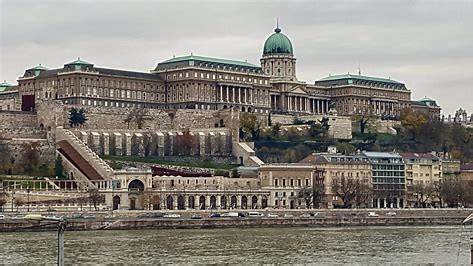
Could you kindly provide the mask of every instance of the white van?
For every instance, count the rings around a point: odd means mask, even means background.
[[[224,213],[220,216],[223,217],[239,217],[239,216],[238,212],[227,212],[229,213]]]

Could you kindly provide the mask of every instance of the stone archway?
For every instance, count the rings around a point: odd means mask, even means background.
[[[144,184],[141,180],[135,179],[129,183],[128,188],[129,191],[136,191],[140,192],[144,191]]]
[[[243,195],[241,198],[241,208],[243,209],[247,209],[248,207],[248,201],[247,196]]]
[[[212,195],[210,198],[210,208],[212,209],[216,209],[217,205],[216,207],[216,196]]]
[[[221,209],[227,209],[227,197],[224,195],[222,195],[221,198]]]
[[[237,198],[234,194],[231,198],[230,205],[230,207],[234,209],[235,208],[237,208]]]
[[[195,209],[195,200],[194,196],[189,196],[188,201],[188,208],[191,209]]]
[[[120,208],[120,196],[116,195],[113,198],[113,205],[112,210],[116,210]]]
[[[168,195],[166,199],[166,208],[169,210],[173,210],[174,199],[173,198],[171,195]]]
[[[184,210],[186,208],[185,205],[185,201],[184,196],[180,195],[179,194],[177,201],[178,205],[177,203],[178,210]]]
[[[201,210],[205,210],[206,208],[205,200],[205,196],[201,195],[199,198],[199,209]]]
[[[251,199],[251,208],[253,209],[257,209],[258,199],[256,195],[253,195]]]

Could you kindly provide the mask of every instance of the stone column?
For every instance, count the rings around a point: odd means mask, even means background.
[[[205,136],[206,137],[204,132],[200,132],[198,133],[199,135],[199,151],[201,156],[204,156],[206,153]]]
[[[221,209],[221,195],[215,195],[216,197],[216,209]]]
[[[216,134],[214,132],[210,132],[209,134],[211,147],[210,151],[211,155],[214,155],[218,153],[218,148],[219,148],[217,144],[218,142]]]
[[[235,95],[235,87],[232,87],[232,103],[235,103],[236,102]]]
[[[227,148],[227,137],[225,132],[220,132],[218,133],[220,140],[220,150],[222,154],[226,154],[230,151]]]
[[[109,133],[103,133],[102,135],[102,139],[103,155],[109,155],[110,151],[110,138]]]
[[[223,87],[224,86],[220,85],[220,102],[223,102]]]
[[[159,156],[164,156],[165,154],[165,146],[164,142],[165,138],[164,134],[161,132],[156,132],[156,137],[155,135],[156,141],[156,154]]]
[[[243,195],[236,194],[237,201],[236,203],[236,207],[234,208],[238,209],[241,208],[241,196]]]
[[[114,132],[113,135],[113,148],[112,146],[113,155],[122,156],[123,154],[123,148],[122,142],[123,144],[122,135],[121,133]]]
[[[184,195],[184,209],[187,209],[185,210],[189,209],[189,195],[184,194],[183,197]]]
[[[136,145],[136,155],[141,156],[139,157],[143,157],[145,156],[144,139],[143,134],[139,133],[135,133],[134,136],[135,141],[134,145]]]
[[[132,144],[131,137],[132,137],[130,133],[124,133],[123,146],[124,146],[125,154],[125,155],[129,156],[132,155],[131,150],[131,142]]]
[[[229,101],[229,86],[226,86],[226,97],[225,97],[227,104]]]
[[[81,131],[80,134],[80,140],[86,144],[87,146],[88,142],[88,136],[87,132]]]
[[[262,207],[262,195],[257,195],[258,198],[257,203],[257,209],[261,209]]]
[[[91,139],[90,147],[96,154],[101,154],[100,139],[100,134],[96,132],[91,132],[91,136],[90,134]]]
[[[253,91],[250,87],[249,89],[250,103],[251,104],[253,104]]]
[[[172,132],[168,132],[168,136],[169,142],[168,141],[169,147],[168,146],[169,153],[170,156],[174,155],[175,138],[175,134]]]
[[[238,89],[238,103],[242,103],[241,96],[241,88],[240,87],[236,88]]]
[[[210,195],[205,195],[205,205],[206,209],[209,209],[210,207]]]

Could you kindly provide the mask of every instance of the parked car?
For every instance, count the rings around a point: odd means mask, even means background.
[[[219,218],[222,216],[218,213],[212,213],[212,215],[211,213],[209,217],[212,218]]]
[[[292,218],[295,216],[293,214],[285,213],[284,216],[284,218]]]
[[[317,212],[315,213],[311,213],[311,216],[315,218],[324,218],[326,214],[322,212]]]
[[[369,212],[368,215],[368,217],[379,217],[379,215],[374,212]]]
[[[308,213],[304,213],[299,216],[301,218],[311,218],[311,215]]]
[[[202,216],[198,215],[199,214],[195,214],[191,216],[191,219],[202,219]]]
[[[268,213],[267,216],[269,218],[277,218],[280,216],[278,214]]]
[[[263,217],[264,215],[264,214],[257,212],[253,211],[249,211],[251,212],[248,212],[248,217]]]
[[[167,213],[169,214],[164,214],[164,216],[162,217],[167,218],[180,218],[181,216],[180,214],[172,213]]]
[[[389,216],[396,216],[397,215],[396,212],[394,212],[390,211],[392,212],[387,212],[386,215]]]
[[[229,213],[225,213],[221,214],[221,217],[239,217],[239,213],[237,212],[227,212]]]

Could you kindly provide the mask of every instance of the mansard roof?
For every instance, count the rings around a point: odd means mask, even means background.
[[[387,78],[383,78],[367,76],[353,74],[347,73],[349,74],[333,75],[329,76],[316,81],[315,82],[316,85],[327,86],[346,85],[350,85],[354,84],[358,85],[381,86],[394,89],[403,90],[407,90],[404,83]]]
[[[8,88],[14,86],[6,82],[6,80],[5,80],[1,83],[0,84],[0,92],[6,91]]]
[[[241,71],[248,70],[261,72],[261,68],[260,66],[243,61],[234,60],[217,58],[201,56],[191,55],[189,56],[185,56],[175,57],[164,61],[159,63],[155,69],[156,71],[181,67],[192,66],[198,66],[210,68],[214,68],[231,70],[235,70],[239,69]]]
[[[140,72],[121,70],[105,68],[99,68],[95,67],[94,69],[99,72],[99,74],[123,77],[135,78],[144,79],[161,80],[161,78],[156,74],[148,73],[144,72]]]
[[[105,68],[102,68],[94,67],[93,70],[100,75],[104,75],[120,77],[131,78],[143,79],[154,80],[161,80],[161,79],[158,75],[150,73],[121,70]],[[45,78],[57,76],[59,72],[64,71],[63,67],[58,69],[54,69],[43,71],[37,76],[40,78]]]

